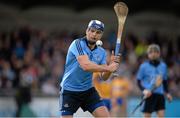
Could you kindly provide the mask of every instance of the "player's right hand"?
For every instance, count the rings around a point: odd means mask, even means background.
[[[150,90],[144,89],[143,92],[144,97],[147,98],[151,96],[152,94],[152,92]]]
[[[114,62],[119,63],[120,65],[121,59],[121,54],[115,55],[114,56],[114,51],[112,51],[111,58],[110,57],[111,63]]]
[[[115,72],[119,67],[119,63],[113,62],[108,66],[110,72]]]

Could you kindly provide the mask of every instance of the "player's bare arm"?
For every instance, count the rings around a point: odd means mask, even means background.
[[[86,55],[80,55],[82,56],[78,56],[77,59],[79,63],[83,70],[87,71],[96,72],[114,72],[116,69],[117,71],[117,69],[119,65],[118,63],[114,62],[109,65],[100,65],[96,64],[89,60],[88,56]]]

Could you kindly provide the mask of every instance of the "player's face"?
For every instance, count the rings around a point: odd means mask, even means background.
[[[103,34],[104,33],[100,30],[98,30],[94,28],[88,28],[86,31],[86,35],[87,39],[90,44],[95,44],[97,40],[100,40]]]
[[[159,59],[160,55],[160,52],[153,50],[148,53],[148,57],[150,60],[154,60]]]

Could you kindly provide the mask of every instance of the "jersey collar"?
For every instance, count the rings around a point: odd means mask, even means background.
[[[88,47],[88,42],[86,37],[82,38],[84,39],[88,48],[92,51],[96,49],[97,47],[97,45],[94,45],[96,46],[92,49],[90,49],[89,45]]]

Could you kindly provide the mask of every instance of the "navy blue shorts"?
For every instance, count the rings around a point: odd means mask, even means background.
[[[61,116],[68,115],[73,115],[78,109],[80,106],[83,110],[84,111],[89,111],[91,113],[97,108],[101,106],[105,106],[102,100],[100,100],[100,98],[97,92],[94,87],[92,88],[91,88],[85,91],[80,92],[72,91],[65,90],[61,91],[60,96],[60,108]]]
[[[160,94],[153,93],[150,97],[146,99],[143,105],[142,113],[143,112],[151,113],[155,111],[164,110],[165,108],[165,100],[164,95]]]

